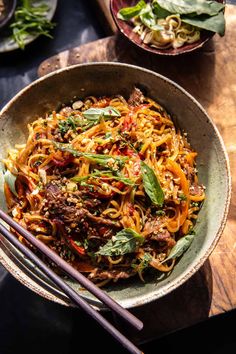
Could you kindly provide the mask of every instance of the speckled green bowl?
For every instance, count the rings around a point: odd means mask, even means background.
[[[61,103],[91,95],[95,96],[121,94],[127,97],[135,85],[144,89],[146,94],[161,103],[174,118],[178,126],[186,132],[193,147],[198,153],[198,166],[200,182],[206,186],[206,199],[202,208],[195,228],[196,232],[196,237],[188,250],[178,262],[170,276],[160,281],[154,278],[149,278],[144,285],[138,278],[111,285],[106,291],[116,300],[126,308],[136,307],[157,299],[174,290],[193,275],[210,255],[214,248],[222,232],[226,221],[230,196],[230,176],[228,159],[223,142],[215,126],[204,110],[196,100],[183,89],[173,82],[162,76],[150,71],[130,65],[115,63],[95,63],[75,66],[60,70],[34,82],[16,95],[3,109],[1,113],[0,126],[1,135],[0,146],[0,157],[5,156],[8,148],[17,143],[25,142],[27,135],[27,123],[46,112],[59,107]],[[4,267],[16,277],[22,283],[37,293],[51,300],[65,304],[70,304],[66,296],[62,293],[29,261],[0,236],[1,245],[0,254],[0,260]],[[69,280],[68,282],[94,305],[99,308],[102,304],[85,291],[80,289],[79,285]],[[5,208],[3,192],[3,180],[0,184],[1,200],[1,207]]]

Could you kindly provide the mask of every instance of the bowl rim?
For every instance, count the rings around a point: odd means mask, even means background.
[[[155,55],[157,55],[171,57],[177,56],[193,52],[194,51],[198,50],[204,46],[216,33],[210,31],[204,30],[204,32],[208,34],[207,35],[205,39],[201,40],[200,41],[197,45],[190,48],[185,48],[185,46],[181,46],[182,50],[174,52],[165,52],[160,49],[150,47],[148,45],[144,47],[142,43],[139,43],[129,37],[129,35],[120,25],[120,21],[123,21],[118,19],[115,13],[114,6],[114,4],[116,0],[110,0],[110,11],[113,19],[119,32],[126,38],[127,38],[129,42],[140,48],[145,52],[146,51]],[[226,0],[222,0],[222,4],[226,4]]]
[[[166,284],[162,289],[158,289],[150,294],[146,294],[124,302],[123,306],[126,308],[133,308],[145,305],[168,294],[186,282],[203,264],[208,258],[214,249],[222,234],[226,223],[230,204],[232,188],[232,179],[230,169],[229,159],[223,139],[218,130],[217,126],[209,116],[203,107],[193,96],[177,83],[170,79],[160,74],[148,69],[134,65],[116,62],[95,62],[91,63],[88,63],[72,65],[68,67],[57,70],[42,77],[34,81],[21,90],[4,106],[0,112],[0,120],[3,115],[20,96],[28,91],[33,87],[53,76],[56,76],[63,72],[72,71],[78,68],[89,67],[99,68],[104,66],[126,68],[143,72],[153,75],[166,82],[173,87],[179,90],[191,100],[208,119],[214,129],[222,150],[224,158],[222,162],[225,167],[226,173],[226,177],[227,195],[224,207],[224,212],[218,229],[212,241],[201,258],[196,260],[194,264],[190,265],[190,269],[187,269],[183,272],[175,279],[170,283]],[[0,263],[15,277],[24,285],[33,291],[45,298],[61,304],[73,306],[65,294],[55,287],[52,292],[42,286],[33,280],[18,267],[14,264],[12,268],[13,262],[4,251],[1,246],[1,240],[0,243]],[[99,310],[104,310],[99,300],[94,301],[88,300],[91,303]]]

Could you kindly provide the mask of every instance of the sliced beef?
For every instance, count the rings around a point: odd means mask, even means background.
[[[155,233],[155,232],[151,235],[150,239],[153,240],[160,242],[166,242],[168,247],[173,247],[176,243],[176,242],[171,236],[171,235],[168,230],[164,230],[166,231]]]
[[[189,190],[191,195],[202,195],[204,191],[204,187],[203,185],[193,184],[191,185]]]
[[[146,236],[153,233],[153,232],[158,231],[159,228],[162,222],[160,219],[161,218],[154,218],[150,217],[145,224],[143,231],[144,233],[145,231]]]
[[[47,185],[45,197],[46,201],[46,209],[51,215],[56,216],[62,220],[67,223],[75,223],[84,222],[85,220],[93,222],[93,223],[106,225],[112,227],[116,227],[121,228],[121,223],[117,222],[98,216],[93,215],[90,211],[83,207],[78,207],[76,204],[76,197],[75,199],[75,203],[71,203],[71,199],[67,193],[61,191],[58,185],[52,183]],[[94,202],[94,206],[99,203]],[[92,199],[89,203],[93,203]]]
[[[128,100],[128,103],[133,106],[138,106],[143,103],[145,98],[140,89],[136,88],[134,88],[134,89],[130,96]]]

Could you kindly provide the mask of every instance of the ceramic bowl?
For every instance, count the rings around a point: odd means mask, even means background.
[[[190,44],[186,44],[179,48],[157,49],[143,43],[139,35],[133,32],[133,28],[132,24],[126,21],[121,20],[117,18],[117,14],[121,8],[133,6],[137,4],[138,0],[110,0],[110,7],[111,13],[118,29],[126,38],[137,46],[141,48],[145,51],[160,55],[174,56],[194,51],[200,48],[208,42],[214,35],[214,33],[206,30],[201,31],[201,38],[197,42]],[[225,0],[215,0],[221,3],[225,3]]]
[[[141,305],[157,299],[177,288],[193,275],[201,266],[213,250],[223,230],[226,220],[230,196],[230,176],[228,159],[224,145],[216,127],[199,103],[182,88],[170,80],[154,72],[138,67],[126,64],[114,63],[93,63],[74,66],[54,72],[32,83],[17,94],[3,109],[1,113],[0,126],[1,135],[0,146],[0,158],[6,156],[8,148],[13,146],[17,143],[25,143],[27,135],[27,123],[34,120],[36,116],[44,115],[48,111],[55,110],[63,103],[90,95],[98,96],[120,94],[128,97],[135,85],[142,88],[146,94],[160,103],[174,118],[177,125],[187,133],[191,144],[198,153],[197,160],[200,180],[206,187],[206,199],[201,210],[195,227],[196,237],[188,250],[179,261],[170,275],[159,282],[155,277],[146,278],[146,283],[142,283],[138,278],[111,285],[106,288],[107,292],[124,307],[129,308]],[[29,261],[0,236],[0,260],[4,267],[25,285],[37,293],[51,300],[65,304],[69,304],[67,297],[60,291]],[[79,285],[72,281],[66,280],[70,284],[95,306],[100,307],[100,302],[85,291],[81,291]],[[1,196],[0,201],[1,207],[6,209],[3,193],[3,183],[1,179],[0,184]]]

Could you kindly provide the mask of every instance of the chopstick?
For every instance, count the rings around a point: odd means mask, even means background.
[[[125,348],[131,353],[136,354],[142,354],[142,352],[127,338],[120,332],[89,304],[74,290],[67,284],[37,256],[27,247],[19,241],[17,237],[10,232],[1,222],[0,225],[0,233],[12,244],[36,265],[70,298],[72,302],[76,304],[95,320],[109,333]],[[138,325],[142,324],[142,322],[106,295],[102,290],[98,288],[80,273],[76,271],[70,266],[73,270],[73,274],[70,274],[67,267],[64,268],[64,262],[69,265],[54,252],[25,229],[4,212],[0,208],[0,218],[24,237],[55,263],[60,266],[62,264],[61,268],[74,278],[75,274],[74,273],[78,273],[80,276],[76,276],[76,278],[82,279],[81,285],[85,280],[79,277],[81,276],[91,283],[87,288],[94,290],[93,287],[96,287],[96,293],[103,292],[102,298],[112,306],[112,310],[114,310],[114,302],[117,315],[121,315],[124,319],[130,323]],[[120,307],[124,311],[120,312]],[[60,260],[60,263],[57,258],[58,256]],[[109,301],[105,298],[108,297]],[[131,317],[131,322],[129,321]],[[85,282],[86,286],[87,282]]]
[[[110,297],[87,278],[65,261],[57,254],[53,251],[46,245],[42,242],[33,236],[29,231],[25,229],[2,210],[0,208],[0,218],[2,219],[10,226],[14,229],[33,245],[42,253],[48,257],[52,261],[60,268],[64,271],[71,277],[77,281],[85,288],[101,301],[109,308],[116,313],[137,330],[141,330],[143,327],[143,323],[131,313],[121,306]]]

